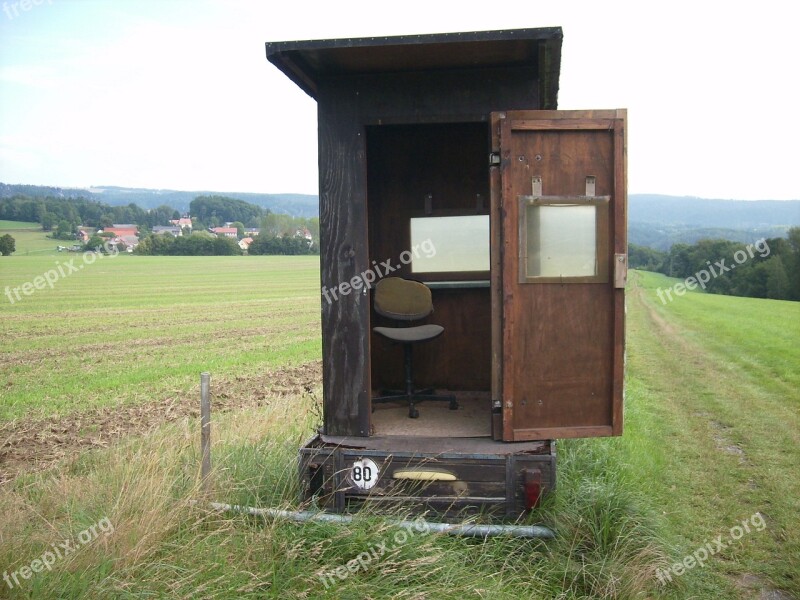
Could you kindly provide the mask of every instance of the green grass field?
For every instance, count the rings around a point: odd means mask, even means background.
[[[83,264],[82,253],[56,256],[12,257],[3,261],[0,289],[15,288],[70,260],[80,269],[60,278],[52,285],[15,300],[13,305],[4,294],[0,310],[6,330],[0,357],[4,393],[0,408],[0,419],[67,412],[83,408],[150,401],[168,394],[185,394],[196,382],[198,372],[205,370],[224,376],[245,376],[272,367],[301,364],[320,356],[319,328],[318,257],[307,257],[291,260],[275,257],[168,257],[104,256],[92,264]]]
[[[23,450],[28,436],[54,446],[79,437],[92,441],[35,468],[43,448],[32,448],[30,469],[0,485],[0,572],[19,572],[59,542],[77,537],[106,516],[114,529],[11,587],[0,581],[0,596],[19,598],[670,598],[800,598],[799,476],[800,448],[800,304],[692,293],[663,305],[655,292],[675,282],[654,274],[633,272],[628,291],[625,432],[621,438],[559,441],[559,489],[531,520],[554,526],[559,538],[550,542],[495,538],[483,541],[413,533],[408,541],[397,545],[396,531],[381,517],[365,513],[350,525],[295,524],[212,513],[199,504],[197,410],[176,411],[175,400],[196,407],[200,371],[211,371],[215,406],[229,405],[214,416],[214,500],[263,506],[296,506],[296,449],[320,421],[318,259],[314,257],[144,257],[106,256],[13,303],[0,297],[3,343],[0,355],[0,441],[16,439]],[[49,254],[0,257],[0,291],[22,285],[78,255]],[[657,575],[718,538],[727,544],[705,562],[661,585]],[[367,566],[332,582],[323,576],[382,543],[389,550]],[[142,417],[147,408],[152,427],[132,427],[128,435],[115,437],[112,428]],[[734,527],[758,513],[764,525],[733,539]],[[0,472],[25,458],[0,452]]]
[[[42,228],[39,223],[31,222],[16,221],[0,220],[0,230],[7,231],[15,230],[18,231],[35,231],[40,232]]]

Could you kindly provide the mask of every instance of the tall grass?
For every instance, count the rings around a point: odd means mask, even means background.
[[[655,513],[633,485],[624,459],[626,450],[619,440],[575,440],[560,444],[559,489],[529,521],[546,523],[558,531],[555,541],[496,538],[477,540],[408,531],[404,540],[386,517],[411,517],[401,509],[380,516],[367,507],[350,524],[292,523],[208,511],[199,484],[198,424],[187,420],[110,449],[88,453],[56,470],[19,478],[0,492],[0,510],[5,516],[0,527],[0,565],[10,572],[30,563],[53,543],[75,537],[76,533],[107,516],[114,530],[14,588],[0,591],[13,597],[214,598],[647,598],[659,592],[653,572],[669,563],[661,543]],[[213,423],[213,498],[226,503],[297,508],[296,451],[313,430],[319,410],[316,395],[273,397],[267,407],[223,415]],[[380,547],[385,551],[341,580],[335,571],[372,549],[377,556]]]

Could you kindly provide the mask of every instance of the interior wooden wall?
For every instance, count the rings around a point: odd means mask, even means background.
[[[392,266],[397,266],[402,252],[410,248],[409,226],[411,217],[425,211],[425,196],[431,194],[433,214],[442,211],[454,211],[461,214],[487,214],[489,198],[488,165],[489,134],[487,123],[375,126],[367,128],[367,195],[370,260],[379,263],[390,258]],[[415,346],[415,378],[420,387],[428,386],[470,390],[488,390],[490,384],[491,350],[489,288],[434,290],[433,297],[435,311],[427,321],[446,327],[442,338]],[[373,334],[371,346],[372,389],[398,386],[402,381],[402,349]],[[413,275],[408,264],[390,274],[422,280],[447,279],[434,274]],[[488,279],[488,273],[480,274],[450,274],[449,279]],[[372,311],[371,326],[392,324]]]

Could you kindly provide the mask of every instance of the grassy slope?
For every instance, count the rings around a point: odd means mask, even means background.
[[[716,556],[710,568],[691,571],[693,591],[709,598],[727,581],[754,582],[753,575],[766,585],[800,594],[800,537],[795,526],[800,509],[800,479],[797,468],[800,452],[800,303],[690,293],[665,305],[656,297],[656,289],[672,285],[676,281],[650,273],[637,273],[637,284],[629,298],[628,393],[637,396],[646,409],[647,449],[653,468],[649,484],[653,498],[663,506],[679,555],[686,555],[722,534],[725,540],[731,528],[760,510],[767,524],[766,530],[748,535]],[[714,576],[719,572],[731,575],[724,581]]]
[[[39,223],[33,222],[11,221],[7,220],[0,220],[0,231],[21,230],[28,230],[41,231],[41,226]]]
[[[797,373],[797,304],[692,294],[661,307],[652,287],[667,284],[646,273],[631,284],[628,306],[628,369],[625,434],[622,438],[566,441],[559,444],[559,491],[537,517],[558,528],[559,540],[550,543],[497,539],[484,542],[414,534],[407,544],[395,544],[396,531],[367,514],[349,526],[270,524],[206,514],[190,503],[197,495],[197,424],[173,424],[150,436],[107,450],[87,453],[51,473],[23,477],[0,490],[0,566],[14,570],[106,515],[117,529],[9,593],[17,597],[429,598],[756,597],[760,587],[777,587],[797,594],[798,535],[792,528],[797,512]],[[303,258],[170,259],[122,256],[93,265],[1,312],[16,354],[38,348],[10,381],[19,403],[5,406],[6,418],[45,402],[69,411],[108,401],[102,385],[111,385],[114,397],[126,402],[146,401],[151,394],[178,393],[204,368],[229,374],[318,357],[318,279],[315,265]],[[273,397],[267,407],[215,417],[216,500],[274,506],[295,503],[295,450],[318,420],[318,397]],[[758,510],[764,512],[769,528],[746,537],[709,563],[661,588],[654,574]],[[366,568],[327,588],[317,574],[334,569],[386,541],[390,550]],[[18,263],[11,278],[15,282],[50,267],[34,258],[16,257],[1,268]],[[83,381],[60,363],[72,354],[98,356],[84,363]],[[235,339],[266,335],[245,347],[218,339],[229,322]],[[62,391],[41,391],[49,369],[65,381]],[[85,294],[104,282],[114,282],[104,294]],[[91,352],[75,352],[81,335]],[[735,583],[745,573],[752,590]],[[97,333],[115,340],[108,348],[97,337]],[[47,369],[37,370],[36,361],[49,361]],[[85,384],[89,392],[74,400]],[[136,350],[125,350],[128,337]]]
[[[0,220],[0,235],[10,234],[15,240],[15,250],[14,257],[18,257],[24,255],[53,255],[57,254],[56,249],[57,245],[67,245],[71,242],[60,240],[55,240],[48,238],[39,223],[10,221]]]

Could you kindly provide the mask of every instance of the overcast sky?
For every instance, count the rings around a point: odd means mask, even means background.
[[[0,181],[70,187],[110,185],[187,190],[317,193],[316,104],[265,59],[264,42],[273,41],[560,26],[564,29],[559,105],[563,109],[627,108],[629,121],[629,192],[740,199],[798,199],[798,151],[796,19],[788,13],[790,2],[668,2],[480,2],[303,0],[281,2],[177,0],[0,0]]]

